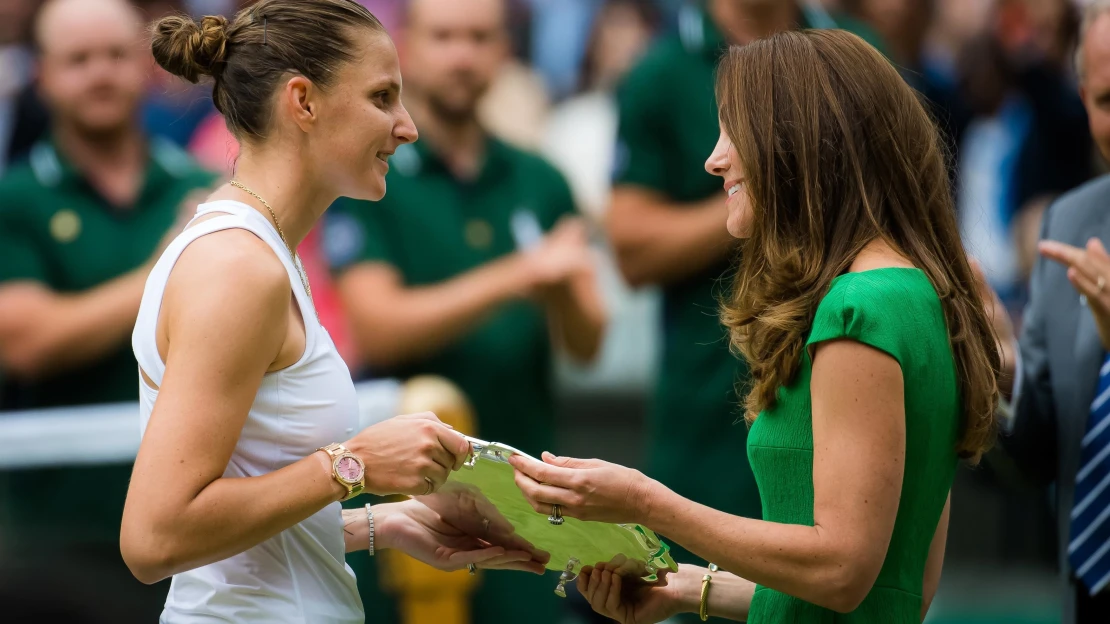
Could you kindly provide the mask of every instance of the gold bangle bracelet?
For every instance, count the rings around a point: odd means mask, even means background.
[[[704,622],[708,620],[708,601],[709,589],[712,579],[711,574],[704,574],[702,581],[699,612],[700,620]],[[715,564],[709,563],[709,572],[716,572],[720,569]]]

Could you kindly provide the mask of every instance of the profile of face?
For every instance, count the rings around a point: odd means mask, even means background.
[[[413,89],[417,90],[439,117],[464,120],[474,116],[480,97],[487,91],[507,56],[506,8],[503,0],[413,0],[410,5],[402,42],[402,56],[404,73]]]
[[[356,62],[344,63],[339,67],[333,84],[326,90],[315,89],[303,76],[290,79],[282,93],[294,120],[303,130],[311,162],[319,163],[321,177],[342,195],[359,199],[380,200],[386,192],[385,176],[389,169],[388,158],[401,145],[418,139],[417,129],[401,101],[402,81],[397,51],[387,34],[366,29],[355,34]]]
[[[724,191],[728,194],[725,204],[727,211],[726,227],[731,236],[738,238],[746,238],[750,236],[754,216],[751,197],[746,185],[746,177],[737,151],[732,141],[722,127],[717,144],[705,164],[706,171],[715,176],[722,178]]]
[[[1080,52],[1083,56],[1082,66],[1084,75],[1081,84],[1081,95],[1087,109],[1091,133],[1104,159],[1110,162],[1110,13],[1105,13],[1093,23],[1086,35],[1083,48]]]
[[[36,25],[36,34],[40,49],[39,66],[39,87],[55,118],[72,124],[80,130],[92,134],[103,134],[116,132],[134,122],[144,83],[145,60],[140,19],[134,10],[123,0],[53,0],[44,7]]]

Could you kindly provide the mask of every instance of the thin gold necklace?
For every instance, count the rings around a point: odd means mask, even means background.
[[[319,323],[319,317],[318,310],[316,310],[311,290],[306,273],[302,265],[296,252],[289,243],[285,236],[275,212],[266,200],[258,194],[238,181],[233,179],[228,184],[247,193],[259,201],[269,212],[280,238],[290,254],[293,264],[296,269],[311,303],[314,312]]]

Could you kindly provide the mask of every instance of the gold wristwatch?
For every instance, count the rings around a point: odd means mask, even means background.
[[[348,500],[362,493],[365,487],[365,466],[362,460],[349,451],[343,444],[334,443],[318,449],[327,453],[332,458],[332,470],[334,479],[347,489],[347,494],[341,501]]]

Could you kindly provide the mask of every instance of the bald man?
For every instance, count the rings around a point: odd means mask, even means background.
[[[124,0],[54,0],[43,7],[35,25],[39,90],[53,117],[52,133],[33,147],[27,159],[13,164],[0,181],[0,369],[5,377],[0,408],[25,409],[137,400],[136,367],[129,343],[147,272],[147,266],[178,219],[187,196],[213,182],[214,177],[195,166],[184,153],[164,143],[146,140],[138,129],[136,115],[143,84],[147,51],[140,18]],[[5,508],[5,544],[41,554],[48,551],[86,553],[100,565],[126,572],[118,553],[119,521],[130,469],[123,466],[28,471],[8,475],[8,492],[0,492]]]

